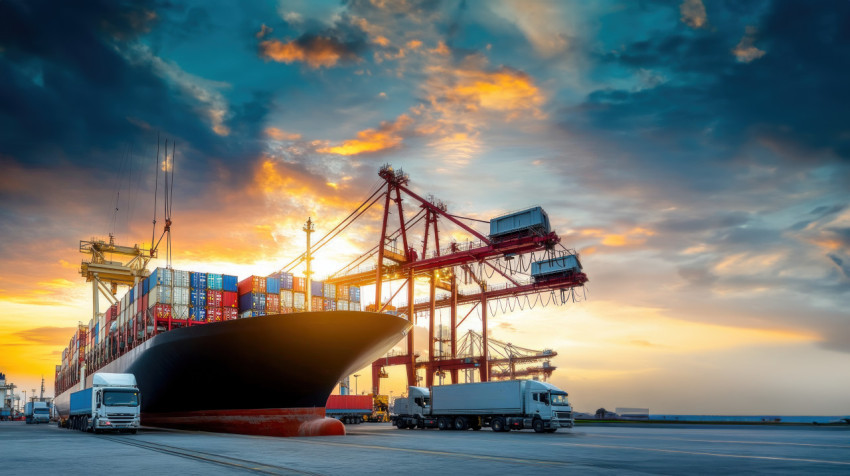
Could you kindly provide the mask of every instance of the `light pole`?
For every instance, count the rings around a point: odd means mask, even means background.
[[[355,382],[355,395],[359,395],[358,388],[358,377],[361,375],[357,374],[354,374]]]
[[[22,412],[24,412],[25,408],[26,401],[26,397],[27,391],[25,390],[21,391],[23,392],[24,397],[20,410]]]

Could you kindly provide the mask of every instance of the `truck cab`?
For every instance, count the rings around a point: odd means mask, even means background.
[[[572,408],[568,401],[568,394],[549,383],[531,380],[526,382],[525,391],[525,400],[526,414],[534,419],[538,417],[544,422],[544,426],[548,430],[560,428],[573,428]]]

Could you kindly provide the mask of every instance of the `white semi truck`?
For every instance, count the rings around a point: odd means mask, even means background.
[[[50,410],[48,402],[33,401],[31,402],[27,402],[25,406],[25,420],[27,424],[38,423],[49,423],[50,417]]]
[[[548,383],[531,380],[511,380],[439,386],[434,386],[431,392],[421,387],[409,387],[408,397],[395,399],[391,420],[398,429],[437,428],[441,430],[479,430],[483,427],[488,427],[497,432],[525,429],[532,429],[539,433],[545,432],[550,433],[560,428],[573,428],[574,421],[567,393]]]
[[[72,393],[70,397],[70,409],[67,426],[72,429],[98,433],[102,431],[128,431],[135,434],[140,425],[140,395],[134,374],[102,373],[94,373],[92,387]]]

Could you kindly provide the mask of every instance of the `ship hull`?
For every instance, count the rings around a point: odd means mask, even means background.
[[[337,421],[324,418],[324,404],[336,384],[344,377],[366,366],[400,341],[410,327],[409,321],[391,315],[350,311],[300,313],[258,317],[182,328],[156,335],[97,371],[135,374],[142,397],[142,425],[228,432],[285,436],[320,434],[341,434],[345,431]],[[70,394],[79,389],[79,385],[56,397],[56,409],[63,418],[68,415]],[[91,375],[86,377],[86,387],[91,386]]]

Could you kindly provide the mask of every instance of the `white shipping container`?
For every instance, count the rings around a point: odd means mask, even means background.
[[[349,310],[354,311],[360,311],[361,309],[361,304],[358,302],[351,302],[349,306]]]
[[[290,290],[281,290],[280,295],[281,307],[286,308],[293,308],[293,292]]]
[[[349,302],[345,300],[338,300],[337,303],[337,310],[344,311],[348,311],[349,309]]]
[[[174,287],[181,287],[190,288],[190,275],[189,271],[181,270],[173,270],[173,283]]]
[[[294,309],[301,310],[305,310],[305,303],[306,297],[305,293],[295,292],[293,294],[293,305]]]
[[[155,304],[172,304],[172,288],[169,286],[157,286],[149,291],[149,306],[153,306]],[[180,287],[175,289],[181,289]]]
[[[181,304],[172,305],[172,319],[178,319],[183,320],[188,319],[189,313],[189,308],[188,304],[183,305]]]
[[[174,287],[172,290],[172,304],[177,305],[183,305],[188,306],[190,302],[190,289],[187,287]],[[175,272],[175,277],[176,279],[177,272]]]

